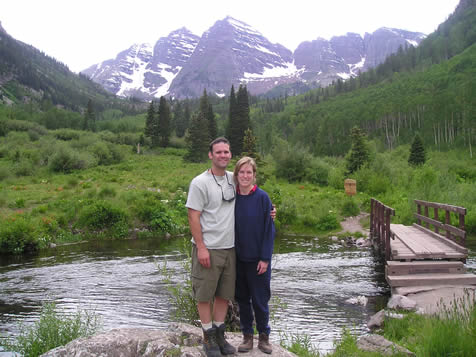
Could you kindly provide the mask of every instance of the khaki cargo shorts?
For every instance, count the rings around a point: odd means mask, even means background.
[[[233,300],[235,293],[236,267],[236,261],[235,248],[225,249],[209,249],[211,266],[210,268],[204,268],[199,262],[197,256],[197,249],[194,243],[192,246],[192,268],[191,270],[193,294],[196,301],[201,302],[205,302],[212,301],[215,296],[228,300]]]

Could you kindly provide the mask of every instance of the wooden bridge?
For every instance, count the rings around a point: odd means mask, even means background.
[[[410,226],[391,223],[391,217],[395,215],[395,210],[387,206],[375,199],[371,199],[370,234],[384,256],[386,263],[386,279],[393,292],[395,288],[408,287],[445,285],[458,286],[476,285],[476,275],[466,272],[465,263],[469,252],[466,247],[466,235],[464,223],[466,208],[438,203],[415,200],[417,211],[415,215],[417,222]],[[451,225],[456,221],[458,225]],[[444,215],[439,214],[443,211]]]

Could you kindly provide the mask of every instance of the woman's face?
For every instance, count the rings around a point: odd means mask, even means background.
[[[255,180],[255,174],[251,165],[247,164],[243,164],[240,168],[238,172],[238,183],[240,187],[249,187],[254,184]]]

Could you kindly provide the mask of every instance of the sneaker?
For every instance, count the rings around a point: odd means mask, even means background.
[[[260,333],[259,336],[258,349],[267,354],[271,354],[272,352],[272,347],[270,343],[269,342],[269,335],[268,335],[265,333]]]
[[[225,324],[222,324],[222,325],[218,327],[214,326],[216,330],[216,337],[217,343],[221,352],[221,354],[226,355],[233,354],[236,352],[236,348],[226,341],[225,336],[225,328],[226,328]]]
[[[203,348],[205,353],[207,357],[221,357],[221,354],[220,349],[217,342],[217,329],[213,327],[207,330],[203,330]]]
[[[244,334],[242,343],[240,344],[238,348],[238,352],[248,352],[252,350],[253,348],[253,335],[251,334]]]

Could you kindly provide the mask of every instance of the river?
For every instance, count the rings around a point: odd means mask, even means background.
[[[75,312],[79,309],[92,310],[101,317],[104,330],[121,327],[165,328],[172,319],[170,294],[159,268],[166,262],[174,282],[182,282],[186,272],[183,266],[184,256],[182,247],[185,238],[174,238],[167,241],[157,239],[104,241],[61,246],[42,252],[38,255],[9,258],[2,257],[0,264],[0,335],[10,337],[19,335],[19,321],[27,325],[38,319],[42,304],[46,301],[54,301],[60,309],[66,312]],[[368,333],[366,324],[371,315],[385,306],[389,295],[389,290],[385,282],[383,265],[371,248],[344,247],[340,244],[327,239],[312,237],[280,236],[276,240],[272,274],[272,294],[279,302],[274,310],[271,339],[276,343],[282,338],[304,333],[309,336],[314,347],[324,354],[332,349],[334,341],[339,338],[345,326],[357,335]],[[364,295],[369,301],[365,306],[350,304],[347,299]],[[474,254],[466,264],[476,270]],[[13,355],[5,351],[0,353],[1,357]]]

